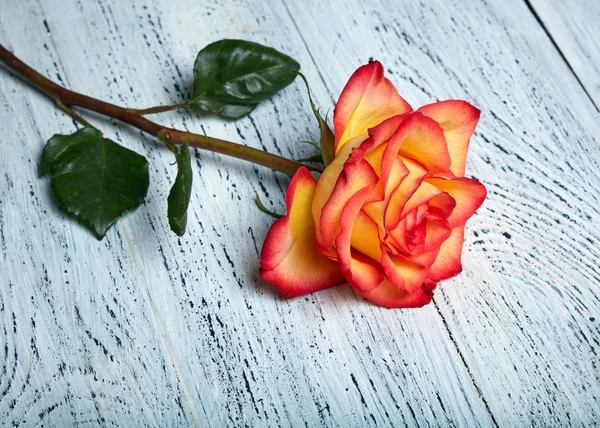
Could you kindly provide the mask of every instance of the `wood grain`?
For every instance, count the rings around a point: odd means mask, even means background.
[[[75,125],[47,101],[15,78],[3,73],[0,82],[0,118],[3,132],[0,162],[0,426],[131,425],[161,426],[193,424],[193,419],[150,306],[127,242],[126,230],[119,226],[101,243],[53,207],[47,180],[37,178],[37,166],[43,143],[55,132],[73,132]],[[0,18],[0,39],[13,49],[21,52],[45,74],[69,84],[45,27],[37,2],[3,3]],[[17,23],[20,31],[12,31]]]
[[[198,49],[219,38],[246,38],[272,46],[300,60],[318,105],[330,110],[352,70],[372,57],[382,60],[389,76],[414,106],[446,98],[466,98],[484,110],[467,171],[484,182],[491,192],[481,212],[469,222],[462,275],[441,285],[433,304],[420,310],[392,311],[372,306],[344,286],[287,302],[257,277],[259,248],[272,220],[252,205],[255,190],[270,209],[282,212],[288,179],[268,170],[208,153],[195,152],[194,188],[187,235],[179,239],[168,230],[165,201],[176,172],[168,152],[135,130],[89,114],[88,118],[115,140],[147,156],[151,166],[151,184],[146,204],[120,221],[101,244],[51,206],[47,182],[36,178],[35,170],[42,143],[55,132],[68,132],[75,127],[46,101],[10,77],[0,79],[0,121],[19,143],[0,153],[0,171],[5,172],[0,205],[2,280],[0,284],[0,353],[6,356],[0,387],[0,418],[23,425],[71,423],[176,426],[395,426],[592,425],[599,419],[598,310],[600,215],[598,211],[598,114],[524,3],[510,0],[508,7],[480,2],[304,2],[262,2],[227,0],[209,6],[188,0],[135,2],[9,1],[0,13],[0,37],[27,62],[74,89],[132,107],[174,103],[186,95],[192,79],[191,67]],[[225,122],[213,118],[166,113],[159,117],[166,124],[240,142],[297,159],[311,152],[297,140],[318,138],[303,86],[298,82],[239,122]]]
[[[282,210],[286,180],[270,172],[210,154],[198,153],[195,191],[189,233],[181,240],[170,235],[165,217],[165,198],[174,173],[171,159],[162,149],[136,142],[140,135],[118,126],[116,138],[150,157],[153,181],[145,207],[121,222],[131,238],[131,249],[168,343],[201,425],[295,425],[301,421],[311,425],[370,425],[400,421],[411,424],[437,420],[439,424],[464,423],[475,420],[490,424],[489,416],[434,308],[400,317],[392,312],[370,307],[346,288],[290,302],[280,299],[265,283],[257,283],[258,249],[271,220],[255,209],[251,198],[256,190],[276,209]],[[227,36],[247,37],[273,45],[307,63],[309,57],[299,36],[282,38],[280,34],[296,34],[284,8],[274,11],[249,5],[244,13],[238,4],[223,4],[213,28],[204,9],[187,5],[187,14],[175,14],[163,3],[125,9],[113,1],[93,5],[66,4],[59,10],[42,2],[42,10],[60,56],[71,60],[62,60],[72,88],[90,87],[90,93],[130,105],[176,101],[191,80],[190,66],[179,75],[180,64],[191,63],[197,50],[208,42]],[[298,85],[258,109],[256,115],[235,125],[208,118],[175,119],[175,115],[166,116],[174,124],[245,142],[293,157],[307,154],[306,148],[295,141],[317,135],[302,85]],[[437,349],[436,354],[425,359],[411,348]],[[236,34],[227,34],[218,27],[242,29]],[[194,21],[207,23],[191,35]],[[178,39],[162,40],[168,34],[176,34]],[[111,57],[124,59],[117,67]],[[435,380],[422,383],[424,374]],[[94,55],[85,55],[92,44]],[[274,28],[266,35],[260,28]]]
[[[467,172],[485,182],[490,193],[481,211],[468,223],[461,276],[441,284],[435,302],[499,425],[594,425],[599,420],[600,374],[598,370],[599,331],[598,310],[600,217],[597,190],[600,186],[598,170],[600,123],[596,110],[525,4],[517,1],[496,4],[484,2],[397,3],[378,1],[361,1],[350,7],[340,2],[311,1],[302,5],[289,1],[288,8],[320,68],[324,82],[337,94],[345,82],[337,76],[350,74],[355,67],[372,56],[380,60],[407,99],[415,106],[446,98],[467,99],[484,111],[472,144]],[[335,10],[338,20],[327,20]]]
[[[155,168],[149,199],[141,211],[127,218],[140,265],[170,347],[177,361],[202,425],[327,425],[426,424],[464,424],[474,421],[491,426],[488,413],[434,307],[400,317],[393,312],[371,307],[345,288],[293,301],[284,301],[267,285],[257,281],[258,251],[271,219],[258,212],[251,201],[255,190],[277,210],[282,210],[287,179],[268,171],[210,154],[197,153],[197,168],[188,234],[180,240],[169,234],[164,212],[167,189],[174,176],[172,161],[163,150],[138,145]],[[269,44],[310,65],[310,58],[284,7],[222,2],[218,10],[208,11],[200,5],[185,3],[174,5],[187,13],[175,13],[172,6],[161,2],[125,9],[116,2],[106,2],[77,11],[75,3],[69,9],[79,17],[71,25],[100,51],[110,52],[113,57],[126,59],[118,68],[100,56],[65,63],[72,85],[91,87],[97,96],[109,92],[100,85],[118,79],[114,91],[125,95],[118,101],[131,105],[178,101],[191,82],[191,64],[197,51],[208,42],[225,37],[242,37]],[[295,158],[308,154],[307,148],[296,141],[317,136],[303,87],[298,83],[245,119],[234,124],[206,118],[179,119],[176,115],[165,116],[172,124],[244,142]],[[81,45],[66,28],[64,13],[42,4],[60,55],[77,59]],[[428,356],[410,351],[417,346],[424,350],[436,348],[435,355]],[[127,28],[132,20],[139,23],[135,31],[117,29]],[[321,99],[326,90],[316,85],[315,92]],[[122,88],[136,87],[133,96]],[[315,69],[304,70],[314,77]]]
[[[595,0],[581,0],[566,2],[555,0],[528,0],[534,12],[578,78],[599,111],[600,109],[600,31],[598,23],[600,22],[600,8]]]

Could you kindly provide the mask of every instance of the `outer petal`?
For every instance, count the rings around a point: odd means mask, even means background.
[[[338,180],[340,175],[344,169],[344,165],[354,148],[359,147],[368,136],[366,133],[346,143],[341,151],[336,156],[331,164],[326,167],[318,181],[312,206],[312,211],[316,229],[317,242],[321,245],[322,241],[320,222],[321,214],[323,208],[328,201]]]
[[[441,246],[436,260],[431,266],[427,277],[431,280],[436,281],[447,279],[459,274],[462,270],[461,256],[464,238],[464,232],[465,226],[463,225],[452,230],[452,234],[450,236]]]
[[[336,262],[328,259],[317,252],[315,237],[315,227],[312,215],[311,208],[316,186],[316,182],[312,177],[308,169],[303,167],[298,170],[291,182],[286,195],[287,214],[282,218],[275,221],[267,235],[262,249],[260,274],[263,279],[274,285],[287,297],[292,297],[320,290],[344,282],[345,280]]]
[[[355,288],[361,290],[367,290],[376,287],[383,279],[381,272],[381,266],[377,266],[377,271],[375,274],[373,266],[378,265],[376,262],[368,257],[357,257],[352,250],[353,231],[356,224],[363,232],[379,234],[376,227],[369,227],[371,221],[366,214],[360,212],[364,204],[378,197],[373,190],[375,187],[375,182],[370,185],[360,190],[349,199],[345,205],[339,218],[340,232],[335,239],[335,245],[338,258],[338,262],[341,270],[348,281]],[[371,248],[364,251],[367,253],[376,249]],[[369,242],[360,242],[365,245],[369,245]],[[355,243],[358,243],[356,236],[354,236]],[[360,218],[357,223],[357,217]]]
[[[420,287],[422,286],[427,276],[427,268],[410,262],[399,257],[388,254],[382,247],[382,264],[385,273],[393,284],[397,287],[411,294],[417,292]]]
[[[393,155],[402,155],[419,162],[430,171],[435,172],[445,172],[450,169],[451,161],[446,140],[442,129],[438,123],[418,112],[415,112],[404,120],[400,125],[388,144],[388,149],[384,155],[384,164],[388,156],[388,152]]]
[[[319,222],[320,231],[318,243],[325,250],[329,250],[333,244],[337,235],[340,230],[340,218],[345,207],[349,200],[355,197],[358,193],[367,188],[372,189],[378,181],[378,177],[376,173],[368,162],[362,159],[361,146],[353,152],[350,158],[346,163],[331,194],[329,199],[323,207]],[[371,140],[366,140],[362,145],[366,144]]]
[[[460,177],[464,176],[467,155],[470,139],[474,131],[480,116],[480,111],[476,108],[465,101],[453,100],[449,100],[427,105],[420,108],[417,111],[433,119],[439,123],[444,132],[448,147],[451,159],[451,165],[450,169],[456,176]]]
[[[386,279],[377,287],[369,291],[364,291],[356,290],[366,298],[376,304],[389,308],[412,308],[421,307],[431,302],[433,295],[432,291],[435,286],[433,281],[425,281],[426,285],[421,286],[418,290],[413,293],[408,293],[401,289],[393,285],[390,281]]]
[[[348,271],[348,283],[354,288],[360,291],[366,291],[371,290],[379,285],[384,279],[381,266],[368,257],[366,257],[358,252],[352,251],[352,254],[348,261],[349,270]]]
[[[358,251],[374,260],[379,261],[381,260],[381,239],[378,226],[376,222],[372,220],[364,210],[358,212],[352,225],[351,236],[351,240],[350,244],[352,248]]]
[[[448,193],[456,202],[456,206],[448,218],[449,225],[453,228],[463,224],[470,218],[481,205],[485,199],[487,192],[485,187],[481,183],[474,179],[461,177],[448,180],[441,178],[428,178],[424,180],[444,192]]]
[[[337,154],[346,141],[359,135],[366,133],[368,129],[393,116],[401,114],[412,110],[410,106],[398,93],[391,82],[383,76],[383,66],[377,61],[373,61],[368,64],[358,68],[349,80],[342,92],[334,110],[335,148]]]

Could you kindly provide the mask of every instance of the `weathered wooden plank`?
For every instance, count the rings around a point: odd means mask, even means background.
[[[320,68],[320,74],[334,96],[343,88],[343,78],[371,56],[381,60],[405,97],[416,106],[439,99],[465,98],[484,110],[472,147],[467,172],[485,182],[490,194],[481,211],[468,224],[462,275],[442,284],[434,300],[499,425],[594,425],[600,419],[598,355],[600,336],[598,320],[600,273],[599,265],[600,217],[597,191],[600,181],[597,166],[600,162],[598,113],[523,1],[497,3],[452,1],[416,2],[359,1],[355,3],[314,1],[285,3]]]
[[[98,425],[153,426],[190,425],[194,422],[144,288],[129,248],[127,228],[120,225],[101,243],[53,207],[47,179],[37,179],[37,166],[43,144],[55,132],[67,133],[76,130],[72,121],[56,110],[52,103],[31,90],[27,85],[2,71],[0,75],[0,127],[2,134],[0,157],[0,426],[43,426]],[[0,40],[50,77],[66,83],[66,76],[54,49],[36,1],[2,2],[0,17]]]
[[[547,31],[593,101],[597,109],[600,109],[600,31],[598,23],[600,22],[600,8],[596,0],[582,0],[567,2],[555,0],[527,0],[535,14]]]
[[[256,277],[260,244],[271,221],[252,205],[255,190],[273,209],[281,211],[287,179],[271,172],[211,154],[196,153],[195,180],[188,233],[181,239],[169,233],[166,218],[166,197],[175,173],[169,153],[149,141],[139,144],[140,135],[118,125],[117,134],[125,144],[148,156],[152,169],[152,183],[146,205],[124,220],[155,309],[202,425],[288,425],[331,426],[492,424],[491,418],[434,306],[418,311],[390,311],[371,306],[345,287],[286,302]],[[48,24],[72,87],[125,104],[143,107],[155,102],[172,103],[181,98],[192,80],[191,65],[198,50],[209,42],[225,37],[247,38],[273,46],[299,59],[313,83],[316,98],[327,102],[329,90],[317,79],[318,73],[283,5],[232,1],[211,8],[193,1],[174,4],[157,0],[131,6],[112,0],[94,3],[62,2],[58,9],[52,1],[41,2]],[[297,140],[316,138],[317,132],[302,85],[298,83],[260,107],[248,118],[232,124],[204,116],[181,119],[175,114],[163,115],[165,123],[239,141],[291,157],[305,156],[309,150]]]

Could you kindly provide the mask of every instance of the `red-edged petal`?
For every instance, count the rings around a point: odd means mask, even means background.
[[[322,240],[320,222],[322,210],[325,205],[328,201],[338,180],[340,175],[344,169],[344,164],[352,154],[353,150],[358,147],[369,137],[366,133],[364,136],[359,137],[347,142],[334,159],[332,163],[325,168],[318,181],[313,202],[312,209],[313,217],[315,224],[317,242],[321,248],[322,246]]]
[[[414,293],[409,293],[393,285],[390,281],[386,279],[380,285],[373,289],[367,292],[356,290],[366,298],[376,304],[382,306],[389,308],[414,308],[421,307],[431,302],[433,295],[432,289],[436,287],[431,285],[434,281],[428,281],[426,286],[419,287]]]
[[[458,177],[464,176],[467,155],[470,139],[474,131],[480,116],[480,111],[476,108],[465,101],[455,100],[449,100],[427,105],[416,110],[438,122],[444,132],[450,154],[451,162],[450,170]]]
[[[391,282],[397,287],[411,294],[417,291],[422,285],[427,277],[428,269],[422,266],[410,262],[400,257],[388,254],[383,247],[381,262],[385,273]]]
[[[433,216],[440,219],[447,219],[452,213],[457,204],[456,200],[451,196],[447,193],[444,192],[436,196],[429,201],[429,215]]]
[[[364,189],[368,189],[369,194],[379,179],[377,175],[369,163],[363,160],[360,152],[355,152],[345,164],[344,169],[340,175],[336,184],[328,200],[322,209],[319,222],[320,226],[319,244],[325,250],[329,250],[333,244],[340,229],[342,212],[349,201],[353,197]],[[367,143],[370,140],[366,140],[363,144]]]
[[[428,277],[430,280],[437,281],[447,279],[459,274],[462,270],[461,256],[464,238],[464,225],[452,230],[452,233],[448,239],[442,243],[438,256],[435,261],[430,267]]]
[[[393,116],[402,114],[413,110],[410,106],[398,93],[391,82],[385,77],[382,65],[377,61],[373,61],[368,64],[358,68],[351,77],[342,92],[334,110],[335,150],[337,154],[341,147],[350,139],[363,134],[370,128]]]
[[[381,258],[381,240],[377,223],[370,218],[368,214],[361,210],[356,216],[352,225],[351,238],[351,247],[374,260],[379,261]]]
[[[423,247],[423,251],[427,251],[438,247],[444,242],[451,236],[452,230],[447,221],[443,219],[429,217],[425,219],[426,235]]]
[[[397,253],[398,257],[401,257],[413,263],[417,264],[426,268],[430,267],[435,261],[438,255],[440,249],[441,248],[437,247],[430,250],[424,251],[417,256],[411,255],[404,253]]]
[[[487,192],[485,186],[476,180],[469,178],[462,177],[453,179],[435,178],[426,178],[424,181],[449,194],[456,201],[456,206],[452,211],[448,218],[449,225],[453,228],[463,224],[470,218],[481,205],[485,199]]]
[[[445,172],[450,169],[451,161],[443,130],[437,122],[421,113],[415,112],[403,121],[394,135],[390,140],[390,144],[398,145],[397,153],[420,162],[424,166],[430,171],[435,172]]]
[[[400,159],[409,172],[401,180],[397,188],[393,189],[389,197],[389,201],[385,211],[385,225],[388,230],[395,228],[400,219],[400,216],[407,202],[417,190],[421,184],[428,171],[419,163],[406,158],[397,158],[395,155],[391,162],[384,161],[389,166],[384,169],[391,171],[393,163],[398,162],[395,160]],[[385,160],[386,155],[383,156]]]
[[[423,284],[426,289],[432,292],[436,288],[437,284],[437,281],[433,281],[428,279],[426,280],[425,280],[424,284]]]
[[[410,197],[406,202],[400,214],[401,218],[406,216],[414,210],[416,210],[425,204],[438,195],[442,194],[442,190],[432,184],[428,183],[428,180],[423,180],[417,189]]]
[[[338,257],[338,261],[340,268],[350,285],[360,290],[365,290],[373,288],[379,284],[383,279],[380,266],[376,265],[373,259],[356,257],[352,248],[353,232],[355,225],[359,228],[366,232],[377,234],[377,228],[371,226],[371,221],[366,214],[361,212],[361,208],[370,201],[378,197],[373,190],[375,188],[376,182],[356,192],[346,203],[339,219],[340,231],[335,240],[335,246]],[[365,251],[367,253],[377,250],[368,248]],[[377,274],[374,275],[373,266],[377,267]],[[359,237],[354,236],[355,243]],[[365,242],[364,245],[370,245]]]
[[[347,263],[348,268],[347,279],[349,284],[354,288],[360,291],[368,291],[378,286],[384,279],[381,266],[368,257],[367,257],[356,251],[352,251],[349,260],[345,264]]]
[[[312,203],[316,187],[316,183],[307,168],[301,167],[291,180],[286,197],[287,214],[280,219],[276,220],[267,234],[261,253],[261,265],[260,274],[263,279],[274,285],[287,297],[292,297],[316,291],[339,284],[345,281],[337,263],[317,253],[315,237],[315,227],[311,210]]]

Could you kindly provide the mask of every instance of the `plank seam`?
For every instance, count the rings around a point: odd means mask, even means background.
[[[433,297],[432,302],[435,307],[437,312],[441,318],[443,324],[445,328],[448,333],[449,338],[453,344],[462,362],[465,367],[473,385],[482,401],[495,427],[500,428],[496,420],[494,415],[491,410],[488,403],[483,394],[481,390],[477,384],[474,376],[462,352],[459,347],[457,342],[452,333],[447,322],[436,301]]]
[[[556,50],[571,72],[592,104],[593,104],[597,111],[600,112],[600,106],[597,105],[576,72],[571,65],[569,61],[540,16],[535,9],[530,0],[524,0],[526,5],[551,42]]]
[[[499,426],[481,390],[477,384],[471,370],[450,329],[448,324],[440,310],[435,300],[432,301],[440,317],[449,337],[455,348],[466,370],[477,393],[481,399],[495,427],[498,428]],[[317,70],[319,76],[324,86],[328,92],[334,105],[335,103],[335,98],[328,86],[323,76],[320,71],[315,59],[296,21],[290,11],[285,1],[286,0],[281,0],[302,41],[311,59]]]

